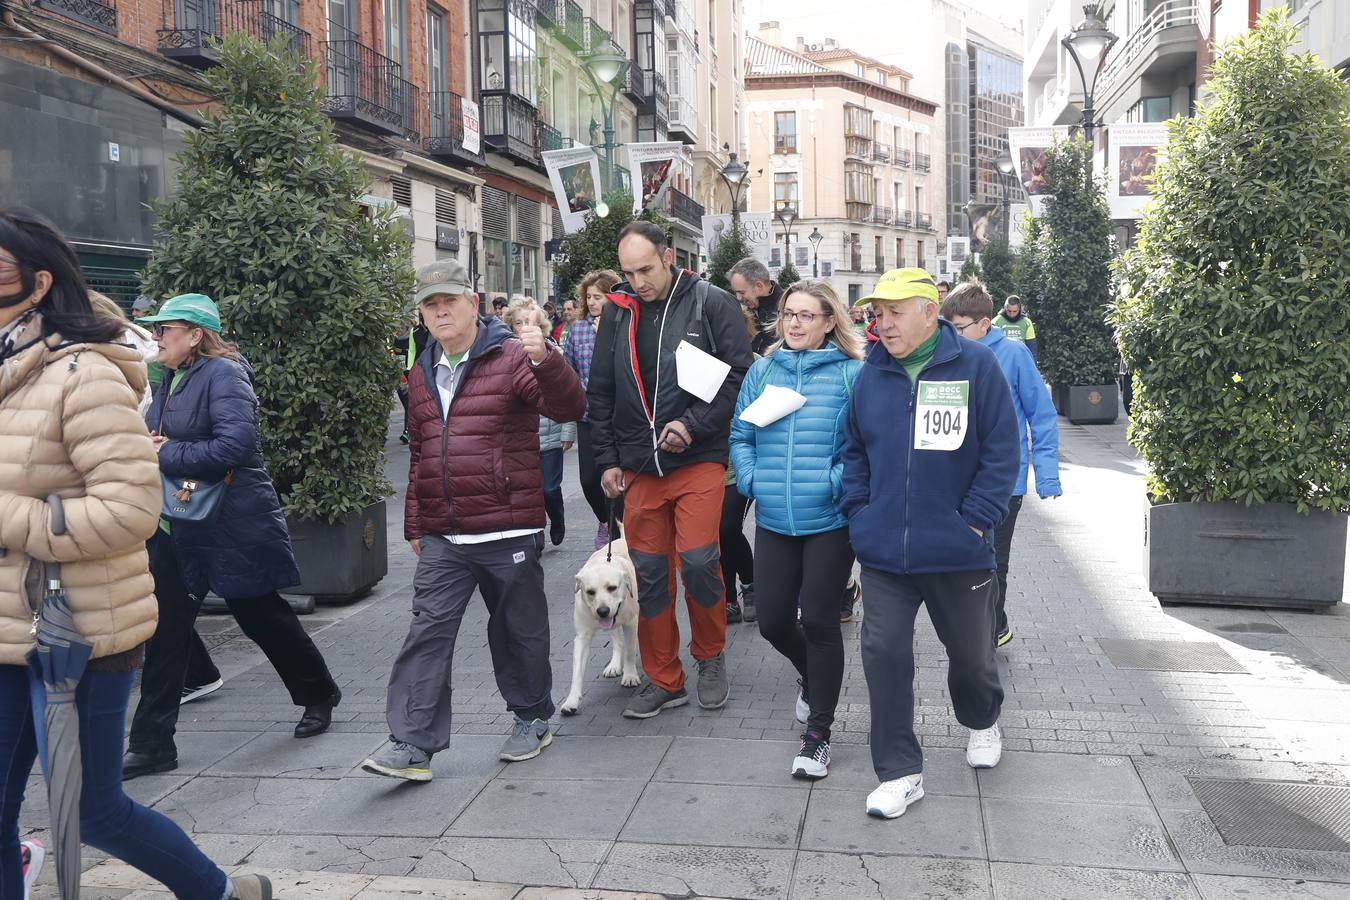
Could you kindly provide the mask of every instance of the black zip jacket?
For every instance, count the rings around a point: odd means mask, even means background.
[[[673,287],[662,317],[655,384],[644,386],[636,340],[638,318],[649,311],[626,282],[614,286],[600,318],[588,388],[589,413],[596,467],[601,471],[615,467],[662,476],[677,467],[699,462],[727,463],[731,420],[742,380],[753,359],[743,318],[735,298],[689,271],[672,269]],[[729,364],[731,369],[711,403],[678,388],[675,350],[683,340]],[[680,420],[692,436],[691,447],[679,454],[655,450],[659,437],[667,423]]]

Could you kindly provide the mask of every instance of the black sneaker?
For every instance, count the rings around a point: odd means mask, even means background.
[[[737,624],[743,622],[743,617],[742,610],[739,604],[733,601],[729,601],[726,605],[726,619],[728,624]]]
[[[752,623],[757,621],[757,615],[755,591],[752,585],[742,585],[740,603],[743,610],[744,621],[748,623]]]
[[[792,764],[791,773],[793,777],[805,779],[821,779],[827,776],[830,759],[829,741],[814,731],[809,731],[802,736],[800,747]]]
[[[841,624],[854,621],[856,604],[860,601],[862,593],[860,583],[857,579],[850,579],[844,591],[840,620]]]

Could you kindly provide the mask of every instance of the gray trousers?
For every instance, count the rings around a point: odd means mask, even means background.
[[[897,575],[863,567],[862,583],[867,603],[861,631],[861,654],[870,697],[871,719],[871,748],[874,770],[883,782],[923,772],[923,753],[914,731],[914,626],[919,606],[924,604],[948,656],[948,687],[957,720],[969,729],[986,729],[998,721],[1003,697],[991,634],[998,589],[996,573],[990,570],[914,575]]]
[[[551,695],[550,632],[541,561],[543,533],[476,544],[454,544],[439,536],[425,536],[415,574],[411,627],[392,668],[387,699],[387,720],[392,737],[434,754],[448,747],[451,733],[451,675],[454,646],[467,605],[477,587],[489,612],[487,632],[496,683],[508,709],[524,720],[549,719],[555,710]]]

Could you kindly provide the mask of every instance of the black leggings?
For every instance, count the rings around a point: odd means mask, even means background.
[[[770,644],[790,661],[804,681],[811,711],[807,727],[828,739],[841,689],[844,670],[844,650],[840,618],[842,593],[851,572],[854,557],[849,543],[847,527],[804,537],[785,536],[760,527],[755,531],[756,595],[760,632]]]
[[[754,581],[754,557],[749,543],[744,533],[744,519],[752,502],[739,493],[734,483],[725,487],[719,534],[722,573],[728,601],[735,602],[737,597],[736,586],[738,577],[742,586],[751,586]]]
[[[608,519],[608,501],[601,485],[603,473],[595,465],[590,422],[577,422],[577,438],[579,481],[585,498],[599,523],[606,523]],[[615,523],[621,522],[623,517],[623,499],[621,495],[615,502]]]

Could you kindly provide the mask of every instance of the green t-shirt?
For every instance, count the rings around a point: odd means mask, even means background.
[[[1008,339],[1021,343],[1036,339],[1036,335],[1034,325],[1030,317],[1025,314],[1020,315],[1016,320],[1009,319],[1004,313],[1000,312],[993,322],[993,326],[1000,328]]]

